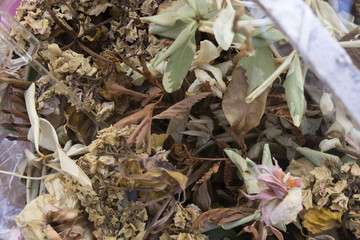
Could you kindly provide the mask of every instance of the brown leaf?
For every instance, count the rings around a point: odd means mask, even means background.
[[[139,148],[143,140],[145,140],[145,144],[147,145],[147,152],[150,153],[151,151],[151,122],[152,112],[148,112],[147,114],[135,130],[129,137],[127,141],[127,143],[136,143],[136,148]]]
[[[246,155],[247,153],[247,147],[245,143],[244,138],[227,127],[225,125],[224,129],[239,146],[240,147],[243,154],[241,155]]]
[[[142,106],[143,106],[147,105],[150,101],[160,96],[163,92],[164,91],[157,87],[152,87],[150,90],[149,94],[147,96],[142,102]]]
[[[210,94],[209,92],[203,92],[205,93],[200,93],[190,97],[186,98],[179,102],[175,104],[166,110],[159,114],[154,116],[153,119],[171,119],[175,118],[179,119],[183,118],[183,113],[190,109],[192,106]]]
[[[246,103],[245,99],[247,96],[248,86],[247,82],[247,78],[245,75],[245,70],[240,67],[233,71],[232,79],[225,93],[222,105],[224,113],[231,126],[232,130],[239,134],[244,134],[258,125],[263,114],[265,109],[266,101],[269,90],[269,88],[251,103]]]
[[[273,228],[270,224],[270,229],[275,236],[276,236],[278,240],[284,240],[284,238],[282,234],[279,230],[274,227]]]
[[[26,108],[26,104],[25,103],[24,98],[22,98],[16,95],[17,94],[9,93],[8,96],[11,101],[12,102],[20,105],[25,108]]]
[[[233,179],[232,170],[231,166],[229,161],[225,161],[224,174],[224,182],[226,185],[226,186],[230,185]]]
[[[83,227],[75,225],[70,228],[66,229],[60,233],[60,236],[65,239],[68,239],[67,236],[74,239],[81,239],[82,235],[83,237],[85,233],[85,229]]]
[[[55,222],[58,223],[62,223],[67,221],[71,221],[78,217],[79,211],[77,210],[70,209],[68,210],[59,208],[51,204],[46,204],[43,208],[43,213],[45,224],[46,225],[49,223]]]
[[[115,95],[123,95],[121,94],[129,95],[135,98],[144,98],[148,95],[140,93],[126,88],[116,83],[111,83],[106,85],[108,92]]]
[[[172,178],[176,180],[176,181],[182,189],[183,190],[185,191],[187,182],[188,181],[188,177],[177,171],[171,171],[164,169]]]
[[[360,69],[360,49],[356,48],[347,48],[345,49],[351,58],[356,67]],[[358,27],[357,27],[343,36],[340,40],[341,41],[347,41],[354,40],[358,40],[358,36],[360,32],[360,28]],[[358,20],[357,18],[356,20]]]
[[[135,130],[129,137],[127,141],[127,143],[136,143],[136,147],[139,148],[143,140],[145,140],[145,143],[147,147],[147,152],[151,154],[151,129],[152,115],[154,108],[157,104],[155,103],[147,105],[144,109],[143,109],[135,113],[120,120],[116,123],[113,126],[119,129],[131,124],[136,124],[140,123]]]
[[[162,153],[158,153],[153,156],[144,158],[142,159],[142,163],[147,171],[149,171],[155,168],[163,168],[171,171],[175,171],[176,170],[174,166],[172,164],[165,160]]]
[[[89,118],[82,112],[76,110],[76,107],[68,105],[64,107],[64,114],[66,118],[67,123],[67,127],[71,129],[75,134],[79,140],[81,142],[85,145],[89,145],[96,134],[97,128],[93,121]]]
[[[222,225],[237,219],[241,219],[242,218],[250,215],[253,214],[256,209],[254,209],[246,207],[240,207],[236,208],[223,208],[213,209],[203,213],[196,219],[191,227],[190,231],[192,231],[197,228],[203,223],[207,220],[210,220],[218,224]]]
[[[140,56],[140,62],[141,66],[143,69],[143,73],[144,77],[153,85],[158,87],[155,88],[158,88],[163,91],[163,88],[161,84],[153,77],[146,64],[145,60],[143,56]]]
[[[21,118],[24,120],[29,122],[29,118],[27,114],[28,113],[25,113],[15,109],[5,109],[1,111],[5,112],[3,113],[11,114],[16,117]]]
[[[205,182],[210,179],[212,175],[218,172],[221,162],[219,160],[219,162],[213,165],[208,171],[208,172],[205,173],[204,176],[201,177],[196,183],[196,184],[193,189],[194,189],[196,185],[199,185]]]
[[[254,238],[253,239],[259,240],[260,238],[260,236],[258,230],[254,227],[255,223],[255,222],[251,225],[247,226],[243,228],[239,234],[241,234],[245,232],[249,233],[253,233],[252,234]]]
[[[120,129],[128,125],[133,124],[137,124],[144,118],[145,118],[148,113],[149,112],[151,111],[152,112],[155,106],[155,104],[150,104],[146,106],[141,110],[140,110],[135,113],[124,118],[120,120],[114,124],[114,127]]]
[[[51,240],[62,240],[61,236],[56,232],[50,224],[49,225],[48,224],[44,230],[45,236],[46,234],[46,239]]]
[[[207,181],[206,181],[202,183],[199,188],[194,194],[193,200],[194,198],[194,203],[198,206],[199,206],[202,211],[207,211],[210,209],[211,203],[211,199],[210,195],[208,191],[208,185]]]

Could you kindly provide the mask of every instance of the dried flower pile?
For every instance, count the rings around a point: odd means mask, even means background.
[[[241,239],[360,239],[359,181],[360,171],[360,133],[335,99],[303,62],[300,55],[291,47],[286,38],[253,2],[234,0],[123,0],[80,0],[68,1],[33,0],[20,3],[15,18],[42,43],[36,57],[65,88],[53,85],[49,75],[40,76],[30,65],[25,68],[0,70],[1,115],[0,121],[10,140],[32,142],[33,149],[24,149],[26,159],[19,167],[19,173],[9,173],[24,179],[27,189],[26,206],[16,218],[17,228],[12,232],[21,239],[151,239],[169,240],[236,239],[239,232]],[[322,23],[347,49],[355,64],[359,64],[357,35],[359,27],[335,9],[337,1],[312,0],[307,2]],[[82,104],[96,114],[91,118],[68,99],[68,91],[75,95]],[[22,33],[12,29],[11,36],[26,50],[28,44]]]

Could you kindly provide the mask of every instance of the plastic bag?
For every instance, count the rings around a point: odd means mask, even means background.
[[[16,224],[14,220],[15,218],[25,206],[26,194],[25,185],[21,183],[19,178],[4,174],[0,174],[0,239],[10,239],[11,230]],[[18,164],[22,162],[24,159],[23,149],[25,148],[27,143],[23,142],[15,141],[9,141],[7,138],[2,139],[0,134],[0,138],[2,140],[0,143],[0,169],[7,171],[16,172]]]

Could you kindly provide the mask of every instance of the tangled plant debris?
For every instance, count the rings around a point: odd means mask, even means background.
[[[254,2],[235,0],[102,0],[90,1],[86,0],[62,1],[35,0],[23,1],[17,9],[16,20],[41,42],[36,58],[48,71],[49,75],[40,75],[34,67],[7,68],[2,64],[0,74],[1,125],[9,140],[31,142],[31,147],[23,149],[26,158],[13,172],[2,169],[0,173],[19,177],[26,187],[26,205],[15,219],[17,227],[12,230],[12,239],[144,239],[177,240],[194,239],[360,239],[359,181],[360,171],[360,132],[331,93],[308,68],[297,51],[292,48],[283,34]],[[306,2],[323,25],[347,50],[355,64],[359,66],[358,47],[358,26],[352,22],[359,17],[357,12],[339,12],[340,1],[311,0]],[[19,27],[10,31],[11,36],[24,50],[30,46]],[[70,92],[97,116],[91,118],[66,96]],[[64,84],[66,88],[53,84],[52,77]],[[9,56],[17,57],[6,50],[2,51]]]

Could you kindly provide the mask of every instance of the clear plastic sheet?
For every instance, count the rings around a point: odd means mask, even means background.
[[[26,193],[24,184],[20,182],[19,178],[8,175],[0,174],[0,238],[5,240],[10,238],[11,230],[13,226],[17,226],[14,220],[17,215],[18,215],[25,205]],[[2,136],[6,133],[0,133],[0,139],[2,139],[0,143],[0,169],[13,172],[16,172],[18,164],[24,160],[23,148],[24,149],[28,143],[16,141],[10,141]]]

